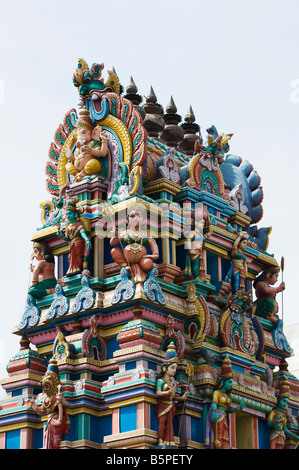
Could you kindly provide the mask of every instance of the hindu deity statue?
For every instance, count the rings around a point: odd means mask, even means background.
[[[133,203],[128,209],[126,221],[127,221],[127,228],[121,233],[119,233],[117,227],[113,227],[113,235],[110,241],[111,248],[111,255],[115,262],[121,266],[126,268],[131,272],[132,280],[136,283],[143,283],[146,279],[146,274],[152,270],[154,266],[154,261],[159,258],[159,250],[156,241],[148,235],[146,226],[147,220],[146,208],[140,203]],[[148,254],[146,246],[150,248],[152,254]],[[121,244],[121,248],[116,246]],[[122,246],[124,242],[125,247]]]
[[[90,227],[90,223],[88,219],[82,216],[83,208],[77,205],[79,200],[78,197],[73,197],[68,200],[66,204],[66,213],[67,219],[64,230],[60,230],[60,225],[58,225],[57,234],[59,237],[68,241],[70,249],[68,258],[69,266],[66,276],[68,277],[76,275],[87,269],[88,259],[89,253],[92,246],[89,237]]]
[[[186,246],[187,250],[186,255],[186,272],[191,271],[194,280],[202,280],[206,282],[206,273],[205,262],[203,254],[203,244],[205,240],[211,235],[212,229],[212,225],[210,219],[209,214],[205,214],[204,217],[195,217],[194,225],[194,229],[189,232],[187,239]]]
[[[79,114],[80,116],[77,123],[77,139],[76,148],[74,154],[70,148],[66,149],[66,154],[69,160],[65,167],[68,172],[69,173],[74,176],[76,181],[80,181],[84,177],[90,175],[99,174],[104,178],[105,173],[99,160],[101,158],[106,156],[109,151],[107,143],[107,138],[100,126],[93,126],[88,112],[85,107]]]
[[[224,280],[226,282],[231,283],[232,289],[232,293],[235,294],[239,290],[245,290],[245,282],[247,275],[247,264],[245,250],[247,246],[249,236],[247,232],[240,231],[238,236],[235,240],[231,252],[231,266]]]
[[[165,447],[171,447],[175,446],[175,443],[173,427],[173,422],[176,411],[175,401],[186,400],[188,396],[188,392],[186,392],[182,395],[179,395],[174,378],[177,369],[178,361],[174,343],[172,341],[168,347],[165,358],[165,362],[161,365],[161,371],[157,377],[156,388],[157,401],[156,412],[159,426],[158,431],[158,446]]]
[[[38,414],[42,416],[47,415],[47,423],[44,435],[43,449],[59,449],[62,438],[64,434],[68,434],[70,430],[70,423],[67,411],[68,404],[65,398],[61,392],[61,386],[58,368],[56,360],[52,358],[49,363],[47,370],[42,380],[43,392],[38,396],[36,401],[28,400],[27,405],[28,409],[32,408]]]
[[[222,449],[230,449],[229,434],[228,414],[244,409],[245,404],[242,400],[239,405],[239,406],[235,408],[231,407],[231,398],[229,395],[229,391],[231,390],[233,382],[233,373],[230,360],[227,355],[223,361],[220,376],[218,380],[217,388],[213,393],[211,406],[207,416],[207,422],[205,444],[211,448]]]
[[[277,323],[278,319],[279,319],[277,315],[278,309],[278,304],[276,300],[276,294],[284,291],[285,287],[285,283],[282,281],[278,287],[274,287],[274,284],[277,282],[280,269],[277,265],[277,267],[271,267],[266,269],[257,277],[253,283],[253,287],[255,288],[256,300],[254,304],[256,307],[255,314],[266,318],[273,323]]]
[[[32,261],[35,258],[37,261],[36,265],[30,264],[30,269],[32,273],[32,278],[31,285],[28,292],[34,299],[40,299],[49,294],[55,293],[55,287],[57,283],[55,276],[55,269],[54,256],[47,244],[39,242],[35,242],[33,246],[33,251],[31,257]]]
[[[287,436],[295,440],[299,440],[299,436],[290,431],[287,427],[287,412],[289,397],[290,396],[289,389],[289,383],[287,379],[283,379],[280,384],[279,391],[279,395],[277,399],[277,406],[271,410],[267,418],[267,425],[271,428],[270,435],[270,449],[283,449],[285,446]]]

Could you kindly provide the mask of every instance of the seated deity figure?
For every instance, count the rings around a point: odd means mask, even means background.
[[[140,203],[136,203],[129,206],[127,217],[127,228],[121,234],[115,226],[113,230],[113,235],[110,241],[110,245],[112,246],[111,255],[116,263],[130,271],[132,275],[132,280],[136,283],[143,283],[146,279],[146,273],[148,273],[154,268],[154,261],[159,258],[159,250],[156,241],[148,235],[146,227],[146,210]],[[150,246],[151,254],[148,254],[146,246]],[[121,248],[117,246],[121,244]],[[125,247],[122,246],[124,242]]]
[[[69,173],[74,176],[76,181],[80,181],[84,177],[90,175],[97,174],[99,173],[104,179],[104,170],[99,160],[101,158],[105,157],[108,153],[107,137],[102,131],[101,126],[93,126],[87,110],[83,109],[80,113],[77,125],[77,142],[74,154],[70,148],[66,149],[66,154],[69,160],[65,167],[68,172]]]
[[[34,299],[40,299],[47,295],[55,293],[55,287],[57,283],[55,276],[55,268],[54,257],[49,247],[44,243],[39,242],[35,242],[33,246],[33,251],[31,257],[33,260],[34,258],[38,261],[36,265],[30,264],[30,269],[32,273],[32,278],[31,285],[28,292]]]

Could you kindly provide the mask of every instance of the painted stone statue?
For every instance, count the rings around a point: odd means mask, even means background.
[[[254,304],[256,308],[255,314],[262,317],[267,319],[273,323],[277,323],[279,319],[277,315],[278,311],[278,304],[276,300],[276,294],[282,292],[285,288],[285,283],[282,281],[278,287],[274,287],[274,284],[277,282],[280,269],[279,267],[271,267],[266,269],[257,277],[253,283],[253,288],[254,286],[256,296],[256,300]]]
[[[52,358],[49,363],[47,371],[42,379],[43,393],[37,396],[37,403],[30,400],[26,403],[28,409],[32,408],[38,414],[43,416],[47,414],[47,423],[44,435],[43,449],[59,449],[62,438],[64,434],[68,434],[70,430],[70,423],[67,411],[67,402],[60,390],[61,386],[58,368],[56,360]]]
[[[186,255],[186,272],[192,274],[194,280],[201,280],[206,282],[206,271],[205,262],[203,254],[203,244],[205,240],[211,235],[212,231],[212,225],[210,219],[209,214],[204,214],[204,217],[196,217],[194,224],[194,229],[189,232],[187,239],[186,246],[187,250]]]
[[[40,299],[47,295],[55,293],[55,287],[57,283],[55,276],[55,267],[54,256],[52,252],[48,246],[44,243],[39,242],[35,242],[33,246],[33,251],[30,259],[36,259],[37,262],[34,266],[31,262],[30,269],[32,273],[32,278],[31,285],[28,292],[34,299]]]
[[[271,410],[267,418],[267,423],[271,430],[270,433],[270,449],[283,449],[285,446],[287,435],[294,440],[299,440],[299,436],[297,436],[287,428],[287,411],[290,393],[289,392],[289,383],[287,379],[284,379],[280,384],[279,395],[277,401],[277,406]]]
[[[146,279],[146,274],[150,272],[154,266],[154,261],[159,258],[159,250],[156,241],[148,236],[146,225],[146,208],[140,203],[136,203],[129,206],[127,216],[127,229],[119,234],[116,226],[113,230],[113,235],[110,241],[111,248],[111,255],[116,263],[130,271],[132,280],[136,283],[143,283]],[[150,246],[151,254],[148,254],[146,246]],[[120,243],[121,247],[117,247]]]
[[[248,240],[248,236],[247,232],[241,231],[238,236],[235,240],[231,252],[231,266],[224,280],[226,282],[231,284],[232,292],[234,294],[239,290],[245,290],[245,283],[247,275],[247,264],[245,250],[247,246]]]
[[[173,422],[176,411],[175,401],[184,400],[188,397],[188,392],[185,392],[181,397],[178,393],[174,377],[176,373],[178,362],[177,354],[176,353],[174,344],[172,341],[168,347],[166,354],[165,361],[162,365],[160,374],[157,376],[156,389],[157,400],[156,411],[159,426],[158,433],[158,446],[165,447],[174,447],[175,443],[173,427]]]
[[[60,225],[58,226],[57,235],[69,242],[70,250],[68,258],[69,262],[69,267],[66,276],[69,277],[79,274],[87,269],[88,258],[90,250],[92,246],[89,238],[90,230],[90,223],[88,219],[82,216],[83,208],[77,205],[79,199],[76,197],[72,197],[66,204],[66,213],[67,219],[64,230],[60,230]]]
[[[231,390],[233,382],[233,373],[230,360],[228,356],[226,356],[223,362],[220,376],[218,380],[218,387],[213,393],[211,406],[207,416],[207,421],[205,445],[211,448],[222,449],[230,449],[229,435],[228,414],[244,409],[245,404],[242,400],[237,408],[231,408],[231,398],[229,395],[229,391]]]
[[[99,159],[106,156],[108,153],[107,138],[100,126],[93,126],[88,112],[85,108],[79,112],[80,116],[77,123],[77,139],[76,148],[74,154],[70,148],[67,149],[66,153],[69,160],[65,167],[68,172],[75,177],[75,181],[80,181],[83,177],[96,174],[100,174],[104,178],[105,173]]]

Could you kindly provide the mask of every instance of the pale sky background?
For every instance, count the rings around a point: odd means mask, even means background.
[[[0,94],[1,180],[1,231],[0,274],[1,278],[0,377],[7,377],[6,364],[19,348],[19,337],[11,333],[22,317],[28,286],[30,257],[32,249],[31,236],[41,224],[39,203],[52,198],[46,190],[44,170],[55,131],[69,109],[77,106],[79,96],[71,81],[79,57],[83,57],[90,65],[95,62],[104,63],[103,78],[114,65],[123,87],[127,86],[132,75],[141,96],[146,96],[152,85],[159,103],[166,107],[172,95],[181,117],[185,115],[191,104],[204,139],[208,127],[214,123],[219,132],[234,133],[229,151],[249,161],[260,176],[264,192],[264,216],[258,226],[273,226],[268,250],[280,263],[281,255],[285,258],[284,324],[289,326],[298,323],[298,207],[299,185],[298,145],[299,137],[299,2],[295,0],[278,1],[274,0],[215,0],[211,2],[198,0],[104,1],[35,0],[2,2],[0,20]]]

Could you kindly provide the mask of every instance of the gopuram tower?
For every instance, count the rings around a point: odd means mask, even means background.
[[[296,448],[298,439],[299,382],[288,370],[287,360],[292,352],[284,332],[277,299],[286,286],[278,280],[282,266],[267,250],[271,227],[261,227],[263,192],[259,175],[246,160],[229,153],[231,133],[220,133],[212,125],[204,138],[189,103],[185,117],[180,116],[172,96],[165,108],[159,103],[152,86],[144,101],[132,78],[125,91],[115,71],[109,71],[106,79],[102,78],[103,64],[89,65],[81,58],[72,80],[79,93],[79,108],[68,111],[55,133],[46,164],[46,177],[49,200],[41,202],[42,225],[32,231],[32,275],[25,308],[12,332],[20,337],[20,349],[10,360],[1,385],[7,393],[0,410],[0,449],[162,449],[209,449],[226,448],[243,449]]]

